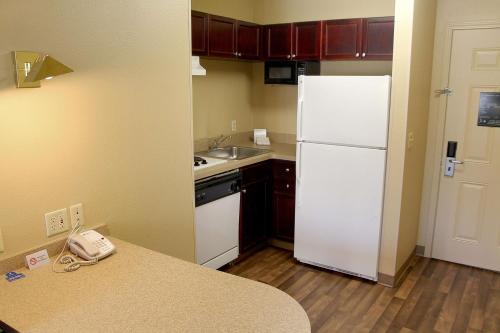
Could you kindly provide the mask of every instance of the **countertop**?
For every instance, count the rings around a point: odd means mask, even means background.
[[[27,277],[10,283],[0,279],[0,319],[21,332],[310,332],[310,323],[304,310],[293,298],[271,286],[193,264],[110,237],[118,252],[93,266],[82,267],[75,272],[58,274],[51,272],[51,264],[32,271],[23,268],[15,271],[24,273]]]
[[[251,143],[243,143],[235,143],[236,146],[252,147],[256,148],[269,150],[269,152],[267,153],[239,160],[229,160],[228,162],[194,171],[195,180],[197,180],[221,173],[270,159],[278,159],[291,161],[295,161],[296,155],[296,144],[277,143],[273,143],[269,146],[258,146]]]

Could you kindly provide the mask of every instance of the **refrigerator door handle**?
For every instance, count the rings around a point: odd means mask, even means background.
[[[302,115],[303,103],[304,103],[302,99],[299,99],[298,104],[298,113],[297,132],[297,140],[302,141]]]
[[[302,203],[301,200],[301,194],[300,196],[301,190],[301,184],[302,180],[301,177],[302,149],[302,143],[298,141],[297,146],[297,154],[296,159],[297,157],[296,174],[296,201],[297,207],[300,207]]]

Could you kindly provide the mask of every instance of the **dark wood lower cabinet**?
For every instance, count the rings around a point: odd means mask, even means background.
[[[273,162],[273,203],[272,232],[271,237],[290,242],[293,242],[294,238],[295,203],[295,162],[291,161],[275,160]]]
[[[240,207],[240,235],[239,248],[240,254],[250,251],[260,245],[265,243],[267,239],[271,215],[271,163],[267,161],[265,162],[256,164],[245,167],[241,169],[242,175],[241,200]]]
[[[273,192],[273,235],[275,238],[290,242],[293,242],[294,238],[294,229],[295,207],[295,196],[291,194],[282,193],[278,192]]]
[[[295,201],[295,161],[272,160],[251,165],[241,168],[242,177],[240,211],[240,224],[239,247],[240,255],[251,254],[254,250],[259,248],[266,243],[268,238],[274,238],[293,243],[294,235]]]

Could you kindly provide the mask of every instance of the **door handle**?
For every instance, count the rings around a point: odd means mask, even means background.
[[[298,101],[298,111],[297,120],[298,118],[297,125],[297,136],[298,140],[302,140],[302,129],[303,125],[302,114],[303,105],[303,101],[302,99]]]
[[[464,163],[463,161],[457,160],[452,157],[447,157],[445,163],[445,168],[444,175],[448,177],[453,177],[455,172],[456,165],[463,165]]]
[[[296,170],[296,207],[300,207],[302,205],[302,201],[301,190],[302,192],[301,185],[302,181],[301,177],[302,163],[302,143],[298,141],[297,146],[297,150],[296,157],[297,161]]]

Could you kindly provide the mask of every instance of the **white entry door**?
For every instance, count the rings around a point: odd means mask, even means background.
[[[453,34],[449,79],[449,86],[453,91],[447,101],[445,133],[443,145],[443,169],[441,175],[432,256],[436,258],[491,270],[500,271],[500,126],[500,112],[500,28],[485,29],[455,30]],[[456,165],[454,176],[445,176],[445,163],[449,141],[457,141]]]

